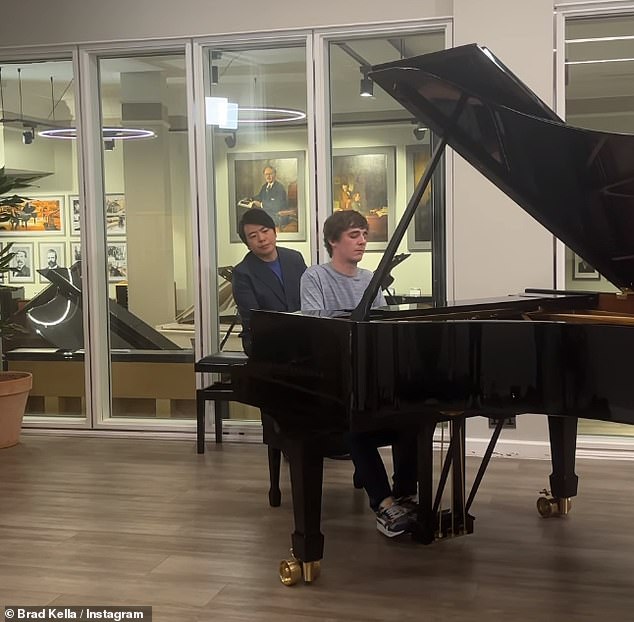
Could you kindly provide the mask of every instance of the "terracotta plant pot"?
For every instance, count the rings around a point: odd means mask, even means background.
[[[18,443],[21,430],[23,417],[29,392],[32,387],[32,374],[27,372],[0,372],[0,448],[10,447]]]

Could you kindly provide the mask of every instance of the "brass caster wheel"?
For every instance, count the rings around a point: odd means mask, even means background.
[[[542,496],[538,498],[537,503],[537,510],[541,517],[545,518],[549,518],[555,516],[557,512],[557,500],[551,497]]]
[[[537,499],[537,509],[540,515],[544,518],[548,518],[558,516],[566,516],[569,512],[571,508],[571,498],[555,498],[551,496],[543,496]]]
[[[320,561],[315,561],[311,562],[303,562],[303,575],[305,583],[311,583],[319,577],[320,573]]]
[[[296,584],[302,579],[302,566],[300,561],[294,558],[282,560],[279,565],[279,576],[282,583],[287,586],[291,586]]]

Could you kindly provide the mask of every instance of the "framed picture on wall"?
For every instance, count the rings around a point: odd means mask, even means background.
[[[255,153],[234,153],[228,154],[230,242],[241,242],[238,233],[238,224],[244,213],[249,209],[264,209],[274,219],[279,241],[302,241],[306,240],[305,171],[305,153],[301,150],[287,152]]]
[[[8,281],[14,283],[35,283],[35,268],[34,243],[30,242],[28,243],[14,243],[11,250],[15,255],[10,265],[12,270],[8,275]]]
[[[126,234],[126,208],[125,195],[116,193],[107,193],[105,199],[105,207],[106,231],[107,235],[119,235]]]
[[[69,195],[69,209],[70,231],[70,235],[75,236],[80,236],[80,208],[79,197],[75,195]]]
[[[50,269],[63,268],[67,267],[66,263],[65,242],[38,242],[38,269]],[[40,282],[50,282],[40,274],[39,277]]]
[[[106,244],[108,272],[108,278],[109,282],[117,282],[127,280],[127,246],[126,242],[122,241],[115,242],[108,240]]]
[[[350,149],[338,149],[333,152],[332,178],[333,190],[332,203],[333,211],[353,209],[360,212],[367,218],[369,226],[367,250],[384,250],[395,225],[394,203],[395,199],[395,159],[393,147],[366,147]]]
[[[573,253],[573,271],[572,276],[573,280],[600,280],[601,277],[598,271],[593,268],[588,262],[576,254]]]
[[[120,193],[107,193],[105,199],[105,209],[106,229],[107,235],[121,235],[126,233],[126,210],[125,195]],[[69,208],[70,228],[71,236],[80,236],[80,210],[79,197],[75,195],[69,195]]]
[[[70,266],[79,261],[81,261],[81,246],[80,242],[71,242]]]
[[[3,206],[0,210],[0,236],[7,236],[26,235],[31,236],[64,234],[64,197],[59,197],[30,197],[13,206]]]
[[[408,228],[407,238],[408,242],[408,250],[424,250],[428,251],[432,249],[433,229],[433,215],[434,203],[438,206],[437,214],[442,210],[442,206],[437,203],[443,200],[444,161],[441,160],[430,183],[416,209],[412,222]],[[406,146],[406,187],[408,200],[414,192],[416,186],[425,172],[431,158],[432,148],[431,142],[422,143]]]

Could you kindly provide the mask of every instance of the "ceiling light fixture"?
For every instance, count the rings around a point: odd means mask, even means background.
[[[217,125],[220,129],[237,130],[239,124],[265,124],[286,123],[300,121],[306,118],[306,113],[296,109],[273,107],[242,107],[224,97],[205,97],[205,104],[206,125]]]
[[[359,93],[361,97],[373,97],[373,81],[368,75],[367,69],[362,69],[363,74],[360,83],[360,93]]]
[[[566,39],[565,42],[567,44],[584,43],[605,42],[619,41],[626,40],[630,40],[634,39],[634,35],[625,35],[621,36],[610,36],[600,37],[586,38]]]
[[[634,58],[617,58],[613,59],[603,59],[591,60],[569,61],[565,61],[565,65],[583,65],[594,64],[611,63],[630,62],[634,61]]]
[[[23,144],[28,145],[32,144],[33,141],[35,137],[35,129],[33,128],[28,128],[30,129],[25,129],[22,134],[22,140]]]
[[[423,124],[419,124],[413,129],[413,134],[416,139],[416,140],[421,141],[424,139],[427,132],[428,128],[422,125]]]
[[[126,140],[133,139],[152,138],[156,136],[155,131],[137,128],[109,127],[102,128],[103,141],[112,140]],[[50,138],[67,139],[71,140],[77,138],[77,132],[76,128],[55,128],[39,131],[38,135],[45,138]]]
[[[275,123],[284,123],[302,120],[306,118],[306,113],[296,109],[272,107],[239,107],[238,112],[238,119],[239,123],[255,124],[262,123],[268,124]]]

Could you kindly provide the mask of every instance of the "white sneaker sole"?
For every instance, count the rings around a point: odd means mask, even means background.
[[[403,529],[399,531],[392,531],[388,530],[385,526],[377,522],[376,525],[378,531],[382,534],[389,538],[395,537],[403,534],[407,532],[407,529]]]

